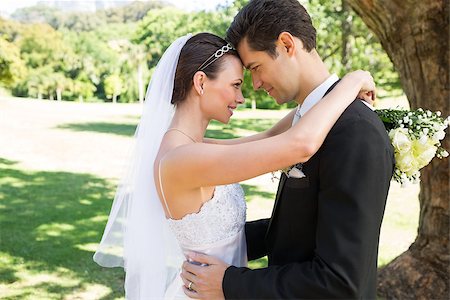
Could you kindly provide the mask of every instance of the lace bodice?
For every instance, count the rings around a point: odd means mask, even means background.
[[[189,214],[178,220],[170,219],[168,221],[171,228],[178,241],[182,247],[206,246],[228,238],[234,236],[244,228],[246,217],[246,206],[243,188],[238,184],[229,184],[231,185],[216,186],[213,197],[203,205],[198,213]]]

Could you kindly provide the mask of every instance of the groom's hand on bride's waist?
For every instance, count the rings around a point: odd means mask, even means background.
[[[184,283],[184,293],[189,297],[197,299],[224,299],[224,296],[222,288],[222,282],[225,271],[229,266],[228,264],[217,258],[207,255],[193,252],[187,253],[188,261],[183,262],[181,277]]]

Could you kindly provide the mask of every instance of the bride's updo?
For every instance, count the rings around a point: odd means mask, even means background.
[[[172,100],[171,101],[172,104],[177,104],[183,101],[193,86],[193,77],[196,72],[200,70],[204,72],[210,79],[215,79],[220,71],[223,63],[223,57],[230,55],[239,57],[236,50],[232,49],[227,49],[222,56],[214,60],[214,55],[218,50],[227,45],[227,42],[223,39],[211,33],[200,33],[191,37],[182,48],[176,70]]]

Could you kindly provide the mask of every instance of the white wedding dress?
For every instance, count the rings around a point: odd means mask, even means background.
[[[203,205],[198,213],[189,214],[178,220],[168,219],[169,226],[179,243],[183,252],[192,251],[203,253],[219,258],[228,264],[240,267],[247,266],[246,242],[244,229],[246,217],[246,206],[243,188],[238,184],[231,184],[216,187],[212,198]],[[185,299],[189,298],[183,292],[183,282],[180,276],[177,276],[169,285],[165,295],[165,299]]]

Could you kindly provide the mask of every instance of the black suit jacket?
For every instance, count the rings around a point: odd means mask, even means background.
[[[305,298],[328,299],[335,298],[356,299],[375,299],[379,234],[394,165],[393,149],[384,127],[378,116],[358,99],[350,105],[338,120],[328,135],[321,148],[302,168],[307,177],[301,179],[281,177],[271,218],[246,223],[246,232],[248,257],[250,261],[268,254],[268,268],[253,270],[246,268],[230,267],[226,270],[223,281],[223,289],[226,299],[292,299]]]

